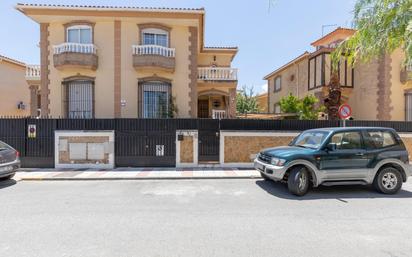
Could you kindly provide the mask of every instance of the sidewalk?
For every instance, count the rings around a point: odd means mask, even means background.
[[[120,168],[112,170],[75,169],[64,169],[60,170],[52,169],[22,169],[13,177],[17,180],[147,180],[170,179],[245,179],[260,178],[260,175],[258,171],[251,169],[221,168]]]

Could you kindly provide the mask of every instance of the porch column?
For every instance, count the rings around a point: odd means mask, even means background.
[[[38,92],[39,86],[37,85],[31,85],[29,86],[30,92],[30,115],[31,117],[35,117],[37,116],[38,102]]]
[[[229,110],[228,117],[231,118],[235,118],[236,116],[236,88],[233,88],[229,90]]]

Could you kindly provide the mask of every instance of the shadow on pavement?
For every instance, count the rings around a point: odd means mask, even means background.
[[[12,179],[10,179],[8,180],[0,181],[0,190],[14,185],[16,184],[16,181]]]
[[[371,186],[333,186],[331,187],[321,186],[317,188],[310,188],[309,192],[305,196],[301,197],[296,196],[291,194],[288,190],[286,184],[278,182],[268,181],[263,180],[259,180],[255,182],[257,185],[268,193],[276,197],[293,200],[308,200],[331,199],[336,199],[340,201],[345,202],[346,201],[341,199],[356,199],[387,198],[412,198],[412,192],[401,189],[397,194],[393,195],[387,195],[376,192]]]

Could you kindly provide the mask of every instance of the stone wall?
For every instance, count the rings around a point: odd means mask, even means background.
[[[412,161],[412,137],[407,137],[403,135],[400,135],[402,139],[402,140],[404,143],[406,148],[407,148],[409,155],[409,160]]]
[[[109,151],[104,151],[100,158],[89,152],[92,148],[97,146],[101,143],[104,148],[104,144],[109,142],[109,137],[59,137],[60,144],[64,144],[67,146],[59,149],[59,164],[83,164],[92,162],[93,163],[98,163],[109,164]],[[84,145],[85,147],[85,159],[76,159],[71,156],[71,147],[77,146]]]
[[[193,140],[194,140],[193,136],[184,136],[183,139],[183,141],[180,141],[180,163],[194,163],[194,157]]]
[[[299,133],[279,132],[256,132],[241,131],[237,132],[221,132],[221,158],[220,162],[223,166],[227,165],[232,166],[251,166],[256,154],[260,152],[262,149],[288,145]],[[409,153],[409,159],[412,160],[412,134],[400,134],[401,137]]]
[[[114,168],[114,131],[101,131],[97,132],[83,131],[55,131],[55,168]]]
[[[252,133],[250,132],[242,132],[230,134],[226,134],[226,136],[224,132],[222,134],[224,142],[222,145],[224,149],[221,148],[221,152],[223,150],[224,155],[223,162],[224,164],[237,163],[251,163],[257,154],[263,149],[273,147],[288,145],[290,142],[296,135],[289,133],[275,133],[267,132],[269,133],[261,132]]]

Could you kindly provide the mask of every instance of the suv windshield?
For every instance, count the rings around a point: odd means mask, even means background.
[[[322,131],[307,131],[309,132],[304,132],[297,137],[292,143],[291,146],[296,146],[301,147],[314,149],[318,149],[326,138],[329,133],[330,132]]]

